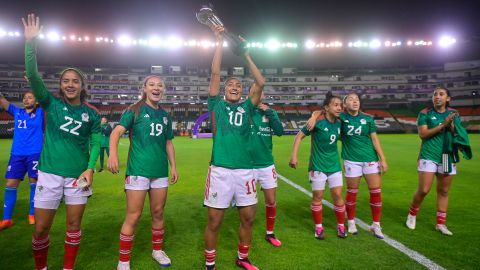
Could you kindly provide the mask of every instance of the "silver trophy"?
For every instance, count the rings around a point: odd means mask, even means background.
[[[201,23],[210,27],[216,26],[220,26],[224,27],[225,31],[224,30],[223,35],[227,41],[231,49],[236,55],[240,55],[246,52],[246,43],[240,39],[238,35],[233,34],[227,30],[221,20],[214,14],[213,10],[209,7],[202,7],[196,14],[197,20]]]

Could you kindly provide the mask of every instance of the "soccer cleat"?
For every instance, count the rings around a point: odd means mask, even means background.
[[[2,220],[0,223],[0,231],[3,230],[7,229],[13,226],[14,224],[13,220]]]
[[[211,265],[205,265],[205,270],[216,270],[215,264]]]
[[[410,214],[408,214],[407,218],[406,225],[409,229],[414,230],[416,226],[416,216],[414,216]]]
[[[337,235],[339,238],[343,238],[342,239],[347,237],[347,235],[345,231],[345,226],[341,226],[339,224],[337,227]]]
[[[436,230],[441,232],[443,235],[447,235],[450,236],[454,234],[450,231],[448,229],[445,224],[437,224],[436,226]]]
[[[324,231],[323,227],[316,227],[315,230],[315,234],[314,234],[316,239],[320,240],[324,240]]]
[[[237,266],[247,270],[259,270],[259,268],[253,265],[248,259],[249,258],[241,259],[237,258],[236,263]]]
[[[349,220],[348,223],[348,233],[349,233],[353,235],[357,235],[358,233],[358,229],[357,231],[356,225],[354,220],[352,221]]]
[[[117,268],[117,270],[130,270],[130,262],[123,262],[119,261]]]
[[[34,225],[35,223],[35,219],[34,215],[28,215],[28,221],[29,225]]]
[[[380,225],[378,225],[374,223],[370,226],[370,230],[373,234],[376,237],[380,239],[384,239],[384,236],[381,229]]]
[[[171,265],[171,261],[170,259],[163,250],[153,250],[152,252],[152,256],[161,266],[165,266],[166,267]]]
[[[281,241],[276,238],[274,234],[266,234],[265,240],[271,244],[272,245],[276,247],[280,247],[281,245]]]
[[[103,168],[100,168],[98,171],[99,173],[103,171]]]

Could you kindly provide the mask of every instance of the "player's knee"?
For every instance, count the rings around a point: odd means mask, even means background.
[[[6,187],[8,187],[17,188],[19,185],[20,181],[11,179],[7,179],[6,183]]]
[[[424,197],[429,193],[430,189],[428,188],[419,188],[417,191],[417,195],[421,197]]]
[[[81,219],[78,219],[77,218],[73,219],[67,220],[67,230],[79,230],[81,226]]]
[[[163,208],[159,209],[156,209],[152,211],[152,219],[157,222],[162,221],[163,221],[163,212],[164,214]]]
[[[129,211],[126,216],[125,222],[133,225],[137,223],[140,218],[142,214],[141,211]]]
[[[448,197],[448,195],[449,189],[447,188],[438,188],[437,191],[438,196],[444,197]]]
[[[220,228],[222,221],[221,219],[209,218],[208,220],[207,229],[214,232],[218,232]]]

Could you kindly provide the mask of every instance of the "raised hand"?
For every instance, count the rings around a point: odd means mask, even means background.
[[[24,27],[24,34],[26,41],[30,41],[37,37],[40,33],[43,27],[43,26],[40,25],[40,19],[32,13],[27,15],[27,20],[24,19],[26,18],[22,18],[22,20]]]
[[[217,26],[219,25],[210,27],[211,29],[214,33],[216,37],[217,41],[219,41],[223,40],[223,33],[225,30],[223,26]]]

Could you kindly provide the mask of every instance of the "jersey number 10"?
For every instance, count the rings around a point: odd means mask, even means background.
[[[242,125],[243,121],[243,114],[239,112],[234,113],[232,110],[229,114],[230,118],[229,121],[231,125],[240,126]]]

